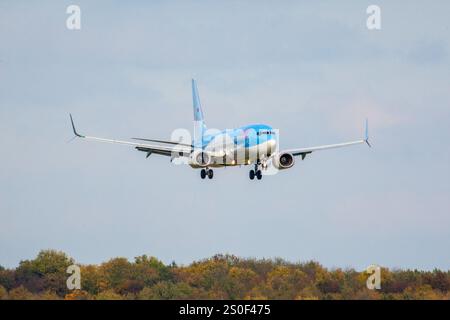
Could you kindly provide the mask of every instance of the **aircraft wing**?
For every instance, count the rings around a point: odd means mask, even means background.
[[[159,155],[170,156],[176,155],[177,156],[188,155],[192,152],[192,148],[190,146],[186,145],[173,144],[164,146],[164,145],[153,144],[145,143],[141,143],[126,141],[112,139],[108,139],[90,136],[80,135],[76,130],[73,120],[72,115],[70,115],[71,122],[74,133],[76,137],[82,138],[88,140],[102,142],[132,146],[139,151],[145,152],[147,153],[147,157],[154,153]]]
[[[304,159],[306,155],[316,151],[345,147],[365,143],[370,147],[368,132],[368,122],[366,119],[365,128],[365,135],[363,139],[346,142],[334,144],[317,146],[310,147],[304,148],[291,149],[283,150],[282,152],[290,153],[295,156],[302,156],[302,159]]]

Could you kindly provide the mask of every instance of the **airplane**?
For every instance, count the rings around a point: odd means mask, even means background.
[[[294,158],[300,156],[302,160],[313,152],[356,145],[365,143],[370,147],[368,132],[368,122],[366,118],[364,139],[334,144],[288,149],[278,151],[278,134],[271,126],[263,124],[256,124],[248,125],[235,129],[209,133],[205,124],[196,81],[192,78],[192,92],[194,121],[194,136],[190,143],[185,143],[173,141],[141,138],[130,138],[140,142],[115,140],[83,135],[77,132],[71,113],[70,118],[75,137],[87,140],[132,146],[137,150],[146,153],[146,158],[153,154],[171,157],[171,162],[178,158],[187,159],[186,163],[195,169],[200,169],[200,177],[212,179],[214,175],[213,168],[233,166],[251,165],[255,167],[249,171],[249,179],[261,180],[264,172],[270,164],[277,170],[285,170],[293,167],[295,162]]]

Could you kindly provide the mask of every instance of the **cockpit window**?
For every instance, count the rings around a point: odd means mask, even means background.
[[[272,135],[276,133],[270,130],[260,130],[262,131],[258,131],[257,134],[258,135]]]

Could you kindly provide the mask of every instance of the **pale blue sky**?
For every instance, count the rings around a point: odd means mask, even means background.
[[[321,1],[247,1],[177,1],[173,2],[73,1],[1,1],[0,12],[0,265],[15,267],[21,259],[33,258],[40,249],[52,248],[65,251],[80,263],[98,263],[117,256],[155,255],[167,262],[187,263],[219,253],[231,253],[245,257],[280,257],[293,261],[317,260],[328,267],[353,267],[361,269],[372,263],[390,267],[450,269],[450,240],[450,60],[449,1]],[[81,132],[115,138],[143,137],[168,138],[174,128],[192,128],[192,117],[190,79],[196,77],[208,127],[230,128],[250,123],[266,123],[280,129],[282,149],[338,142],[361,136],[364,117],[369,117],[372,149],[362,146],[313,154],[290,170],[257,182],[248,180],[248,168],[216,170],[214,181],[200,181],[198,171],[182,166],[171,166],[166,157],[146,156],[127,147],[73,141],[68,115],[72,111]],[[75,3],[82,7],[82,31],[66,30],[66,6]],[[366,28],[366,7],[376,3],[382,8],[382,31],[371,31]]]

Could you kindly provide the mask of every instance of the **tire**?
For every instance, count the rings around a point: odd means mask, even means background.
[[[213,172],[213,170],[211,169],[209,170],[208,170],[207,174],[209,179],[212,179],[214,175]]]
[[[206,170],[204,169],[202,169],[200,173],[201,179],[205,179],[206,175]]]
[[[256,172],[256,176],[258,180],[261,180],[262,178],[262,174],[261,170],[259,170]]]
[[[249,177],[252,181],[255,177],[255,171],[254,170],[250,170],[249,175]]]

